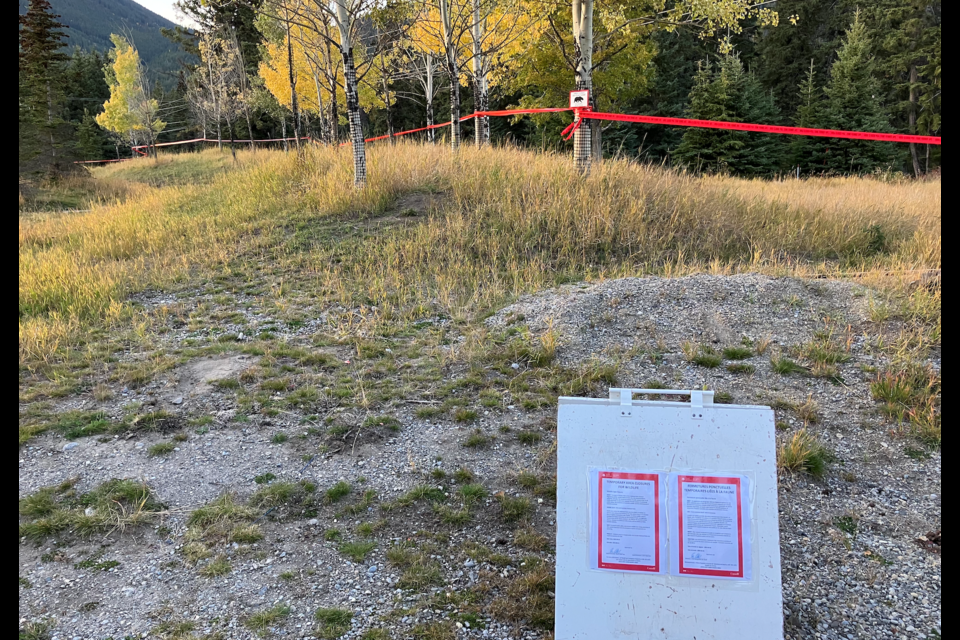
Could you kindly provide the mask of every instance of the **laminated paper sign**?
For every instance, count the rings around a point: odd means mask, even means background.
[[[592,530],[590,555],[592,568],[602,570],[654,573],[663,573],[666,559],[665,510],[665,476],[654,472],[632,472],[597,470],[591,471],[591,491],[593,498]]]
[[[752,560],[749,491],[749,478],[745,476],[691,475],[673,474],[670,479],[669,504],[671,523],[671,573],[678,576],[746,580],[752,580]]]

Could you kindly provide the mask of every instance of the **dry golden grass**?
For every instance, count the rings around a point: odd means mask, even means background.
[[[96,204],[110,203],[125,199],[138,190],[137,185],[131,184],[129,180],[121,178],[114,179],[106,174],[94,180],[85,169],[76,173],[37,183],[20,180],[19,214],[32,213],[74,211],[81,209],[85,210]]]
[[[362,193],[352,189],[350,154],[344,150],[312,148],[303,162],[280,152],[241,152],[236,167],[215,151],[116,165],[95,171],[95,176],[114,185],[126,179],[140,183],[109,203],[101,197],[88,213],[19,216],[20,364],[29,367],[59,359],[91,325],[128,322],[131,311],[125,300],[132,292],[199,278],[244,256],[267,257],[292,278],[306,278],[338,302],[378,306],[377,319],[416,317],[426,305],[458,317],[470,317],[521,293],[567,281],[659,273],[758,271],[782,275],[869,273],[940,268],[940,181],[884,183],[863,178],[772,182],[694,176],[620,161],[604,162],[587,180],[577,178],[567,157],[512,149],[464,150],[456,157],[443,147],[403,144],[370,148],[370,184]],[[401,196],[416,192],[435,193],[433,209],[416,217],[386,216]]]

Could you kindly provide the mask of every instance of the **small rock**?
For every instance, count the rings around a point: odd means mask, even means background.
[[[67,444],[63,447],[63,451],[65,452],[70,451],[78,447],[78,443],[72,442]]]
[[[173,398],[172,403],[174,405],[182,405],[184,401],[183,397],[178,397],[174,399]]]
[[[372,566],[367,569],[367,573],[371,575],[375,574],[378,570],[378,567],[375,565]]]
[[[518,363],[513,363],[512,365],[511,363],[511,368],[514,370],[519,370],[520,366]]]
[[[316,519],[311,519],[308,523],[309,526],[317,526],[319,523],[320,522]]]
[[[96,515],[96,510],[91,507],[88,507],[85,511],[85,516],[90,517]]]

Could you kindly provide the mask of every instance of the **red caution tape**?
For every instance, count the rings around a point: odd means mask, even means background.
[[[465,122],[478,117],[500,117],[533,114],[558,113],[576,110],[578,117],[561,134],[565,140],[569,140],[586,119],[665,125],[778,134],[889,142],[925,144],[942,146],[941,137],[807,128],[718,121],[594,112],[588,109],[546,108],[542,109],[521,109],[477,112],[461,117],[459,122]],[[451,121],[424,127],[366,139],[365,142],[373,142],[451,126]],[[192,140],[157,144],[152,146],[160,147],[205,142],[219,142],[211,139],[200,138]],[[289,141],[297,138],[282,138],[265,140],[233,140],[233,144],[240,144]],[[142,156],[148,155],[143,150],[148,149],[149,145],[139,145],[131,149]],[[124,161],[120,160],[80,161],[75,164],[93,164]],[[300,139],[310,141],[310,136]],[[352,143],[346,142],[339,146],[345,146]]]
[[[717,121],[605,113],[586,111],[581,114],[581,118],[627,122],[731,130],[779,134],[877,141],[941,145],[941,137],[864,132],[766,125]]]
[[[153,147],[164,147],[198,143],[222,143],[232,144],[267,143],[289,141],[295,141],[297,138],[285,138],[254,140],[221,140],[202,138],[188,140],[160,143],[153,145],[139,145],[131,147],[131,150],[140,157],[147,157],[148,153],[143,150]],[[99,164],[130,161],[135,158],[124,158],[120,159],[113,159],[82,161],[75,161],[74,164]],[[312,138],[308,136],[299,138],[309,142]]]
[[[569,140],[586,119],[590,119],[716,129],[791,135],[891,142],[942,145],[941,137],[806,128],[692,119],[606,113],[592,111],[587,109],[578,109],[579,117],[560,134],[565,140]],[[514,116],[518,115],[567,112],[573,110],[568,108],[549,108],[545,109],[522,109],[478,112],[461,118],[461,122],[480,116],[493,117]],[[394,133],[392,138],[442,127],[450,126],[450,121],[429,127]],[[367,139],[366,143],[390,138],[392,136],[381,136]]]
[[[132,150],[138,151],[152,147],[162,147],[205,142],[212,143],[231,144],[267,143],[289,141],[297,141],[296,137],[284,138],[257,140],[222,140],[202,138],[164,143],[160,143],[153,145],[140,145],[131,147]],[[311,137],[301,137],[300,140],[310,141]]]
[[[583,120],[580,111],[582,110],[577,110],[574,121],[561,132],[562,139],[566,141],[570,140],[578,129],[582,126]]]

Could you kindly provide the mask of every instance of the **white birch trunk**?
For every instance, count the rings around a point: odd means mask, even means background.
[[[293,119],[293,135],[298,153],[302,153],[300,135],[301,137],[301,120],[299,109],[294,66],[291,26],[289,18],[289,14],[287,14],[286,28],[288,68],[288,79],[291,91],[291,107]]]
[[[327,132],[326,121],[320,84],[317,71],[313,69],[311,64],[311,71],[314,81],[317,99],[320,136],[321,141],[325,143],[329,141]]]
[[[473,51],[473,68],[475,99],[475,111],[483,112],[488,110],[489,102],[488,90],[487,61],[483,53],[483,43],[486,36],[486,20],[481,11],[481,0],[473,0],[473,23],[472,27]],[[490,132],[490,121],[488,116],[480,116],[475,119],[475,136],[477,148],[481,147],[489,142]]]
[[[352,43],[352,17],[346,5],[347,0],[336,0],[337,25],[340,32],[340,41],[344,67],[344,75],[348,117],[355,169],[355,188],[362,188],[366,185],[367,169],[358,92],[358,85]]]
[[[450,0],[439,0],[439,4],[443,29],[444,43],[446,62],[450,78],[451,126],[451,149],[456,152],[459,148],[461,139],[459,70],[457,57],[456,44],[453,38],[453,29]]]
[[[434,83],[435,73],[434,58],[430,52],[425,55],[425,74],[426,78],[425,89],[425,97],[427,124],[431,128],[434,124],[434,109],[433,104],[435,93],[435,88]],[[435,142],[435,129],[428,129],[427,134],[428,141],[433,145]]]
[[[575,57],[576,61],[576,86],[578,90],[586,89],[590,90],[591,104],[593,104],[592,78],[593,28],[594,0],[573,0],[573,11],[572,15]],[[586,175],[590,173],[592,155],[591,134],[591,127],[589,121],[578,128],[574,135],[574,156],[575,166],[582,175]]]

